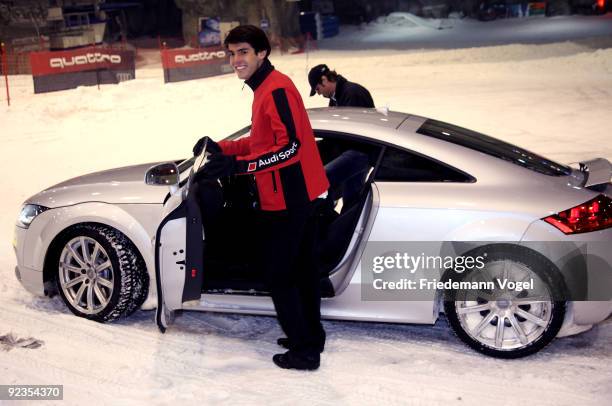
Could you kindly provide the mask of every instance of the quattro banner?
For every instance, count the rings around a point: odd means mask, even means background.
[[[233,71],[229,62],[229,53],[221,46],[198,49],[165,49],[161,51],[165,83],[182,81],[196,79],[230,73]]]
[[[58,51],[34,52],[30,53],[30,62],[34,84],[34,92],[39,93],[71,89],[80,86],[90,86],[100,84],[115,84],[127,80],[135,79],[135,60],[133,51],[125,50],[118,50],[102,47],[87,47],[72,50]]]

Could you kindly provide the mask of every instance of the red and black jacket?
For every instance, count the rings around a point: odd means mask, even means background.
[[[300,94],[289,77],[275,70],[266,58],[262,65],[246,82],[254,91],[251,132],[249,136],[235,141],[223,141],[219,143],[224,154],[236,156],[238,174],[254,175],[260,202],[260,209],[268,211],[276,211],[300,207],[324,193],[328,189],[329,184],[316,144],[313,131]]]

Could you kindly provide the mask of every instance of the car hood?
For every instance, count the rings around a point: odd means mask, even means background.
[[[145,171],[160,162],[149,163],[101,171],[73,178],[53,186],[29,198],[26,202],[53,208],[87,202],[101,202],[117,204],[162,204],[166,195],[169,191],[168,187],[145,185],[144,180]]]

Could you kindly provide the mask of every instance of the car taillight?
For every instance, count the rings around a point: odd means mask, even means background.
[[[597,0],[597,7],[599,10],[603,10],[605,9],[606,1],[607,0]]]
[[[595,231],[607,228],[612,227],[612,199],[604,195],[598,195],[598,196],[584,203],[559,213],[547,217],[542,219],[566,234],[574,234]]]

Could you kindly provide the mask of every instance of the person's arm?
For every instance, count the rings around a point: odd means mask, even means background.
[[[223,154],[230,155],[248,155],[250,152],[250,141],[248,136],[237,140],[229,141],[220,141],[218,144],[221,149]]]
[[[300,151],[300,143],[297,136],[295,122],[295,116],[294,112],[298,107],[298,103],[289,96],[284,88],[280,88],[273,91],[269,99],[264,102],[264,108],[263,113],[269,121],[272,129],[270,136],[274,138],[274,144],[269,150],[258,154],[238,154],[236,157],[236,174],[248,174],[268,172],[277,169],[293,164],[297,161]]]

